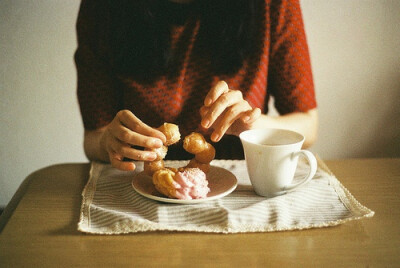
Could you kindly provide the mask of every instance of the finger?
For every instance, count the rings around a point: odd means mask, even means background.
[[[201,124],[203,127],[207,128],[211,127],[220,115],[229,107],[241,101],[243,101],[243,96],[241,91],[235,90],[230,90],[230,91],[221,95],[218,99],[210,108],[207,113],[203,118]]]
[[[123,110],[119,112],[118,111],[117,117],[121,125],[125,126],[128,129],[134,132],[136,132],[142,134],[142,135],[160,139],[161,141],[160,145],[156,148],[163,146],[162,145],[166,140],[166,138],[164,134],[158,130],[155,129],[149,126],[143,122],[132,113],[131,111],[127,110]]]
[[[250,105],[245,101],[240,102],[228,108],[224,114],[223,115],[222,119],[218,121],[214,127],[214,131],[211,136],[211,140],[215,142],[219,141],[227,131],[235,122],[237,120],[243,115],[243,113],[251,109]]]
[[[247,124],[251,124],[255,122],[261,115],[261,110],[258,108],[254,108],[254,109],[247,111],[241,118],[243,123]]]
[[[208,93],[204,101],[204,104],[206,107],[211,105],[223,94],[229,91],[229,88],[226,82],[224,81],[219,81]]]
[[[125,158],[142,161],[152,161],[156,159],[157,158],[157,154],[155,152],[151,151],[146,151],[133,148],[128,144],[127,143],[123,143],[117,139],[115,138],[110,141],[110,145],[109,152],[110,150],[112,154],[119,156],[120,160],[122,160]]]
[[[123,143],[135,146],[139,146],[148,148],[152,149],[154,148],[158,148],[162,146],[162,140],[155,138],[143,135],[139,133],[132,131],[129,129],[125,127],[120,125],[119,127],[114,128],[110,130],[112,135],[113,136],[117,139]]]
[[[123,161],[118,155],[114,154],[109,156],[111,165],[116,168],[120,170],[127,171],[131,171],[135,170],[136,167],[134,163],[130,161]]]
[[[209,109],[209,107],[203,106],[200,108],[200,115],[202,118],[208,113]]]

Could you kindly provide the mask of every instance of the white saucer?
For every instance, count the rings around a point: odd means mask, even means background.
[[[169,203],[186,204],[192,204],[205,202],[221,198],[229,194],[235,190],[237,186],[237,180],[235,176],[229,171],[225,169],[211,165],[210,170],[207,174],[208,185],[210,190],[206,198],[200,199],[185,200],[169,198],[164,196],[156,190],[152,182],[152,178],[143,172],[139,173],[133,178],[132,183],[134,190],[143,196],[153,200]]]

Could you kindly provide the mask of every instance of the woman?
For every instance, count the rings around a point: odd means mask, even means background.
[[[215,146],[217,153],[216,158],[243,159],[243,152],[238,135],[245,130],[255,128],[285,128],[297,131],[306,136],[305,147],[309,146],[315,141],[317,130],[317,109],[309,57],[299,1],[249,0],[138,0],[134,1],[82,0],[77,24],[78,46],[75,57],[78,74],[78,97],[85,129],[84,148],[89,159],[110,162],[115,167],[122,170],[135,170],[135,164],[129,160],[153,161],[156,155],[142,148],[159,148],[165,140],[165,136],[155,128],[166,122],[178,124],[183,136],[195,131],[202,132]],[[170,146],[167,159],[187,159],[191,157],[179,146]],[[270,97],[274,97],[275,106],[280,114],[277,118],[268,115],[268,104]]]

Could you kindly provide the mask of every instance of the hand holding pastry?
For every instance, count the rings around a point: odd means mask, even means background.
[[[251,128],[251,125],[261,116],[261,111],[258,107],[253,109],[247,101],[243,99],[242,91],[229,89],[228,85],[223,81],[219,81],[216,86],[209,91],[204,101],[204,106],[201,107],[200,114],[202,118],[201,125],[207,129],[212,128],[213,132],[210,139],[215,142],[219,141],[225,133],[234,135],[238,135],[243,131]]]
[[[154,149],[147,149],[156,153],[156,158],[152,160],[145,160],[144,165],[144,169],[145,173],[151,176],[158,170],[164,168],[164,162],[163,160],[167,154],[168,148],[167,146],[174,144],[179,141],[181,136],[179,131],[179,127],[177,125],[169,123],[165,123],[156,129],[165,135],[165,139],[162,146],[158,148]]]
[[[159,152],[157,154],[157,149],[162,147],[166,139],[163,133],[145,124],[131,112],[127,110],[121,110],[115,117],[110,124],[106,126],[100,140],[101,148],[106,151],[112,165],[117,168],[123,170],[134,170],[136,165],[132,162],[124,161],[124,159],[151,161],[157,159]],[[151,149],[149,150],[141,150],[132,147],[137,146]]]

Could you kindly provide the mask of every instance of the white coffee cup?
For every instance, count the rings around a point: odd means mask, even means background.
[[[243,145],[248,172],[253,188],[258,195],[268,197],[272,197],[284,194],[293,190],[305,184],[312,179],[316,172],[317,168],[317,162],[315,156],[309,151],[301,149],[305,139],[304,136],[296,132],[282,129],[257,129],[241,132],[240,138]],[[304,156],[308,162],[310,167],[308,175],[299,182],[292,184],[297,166],[299,156]]]

